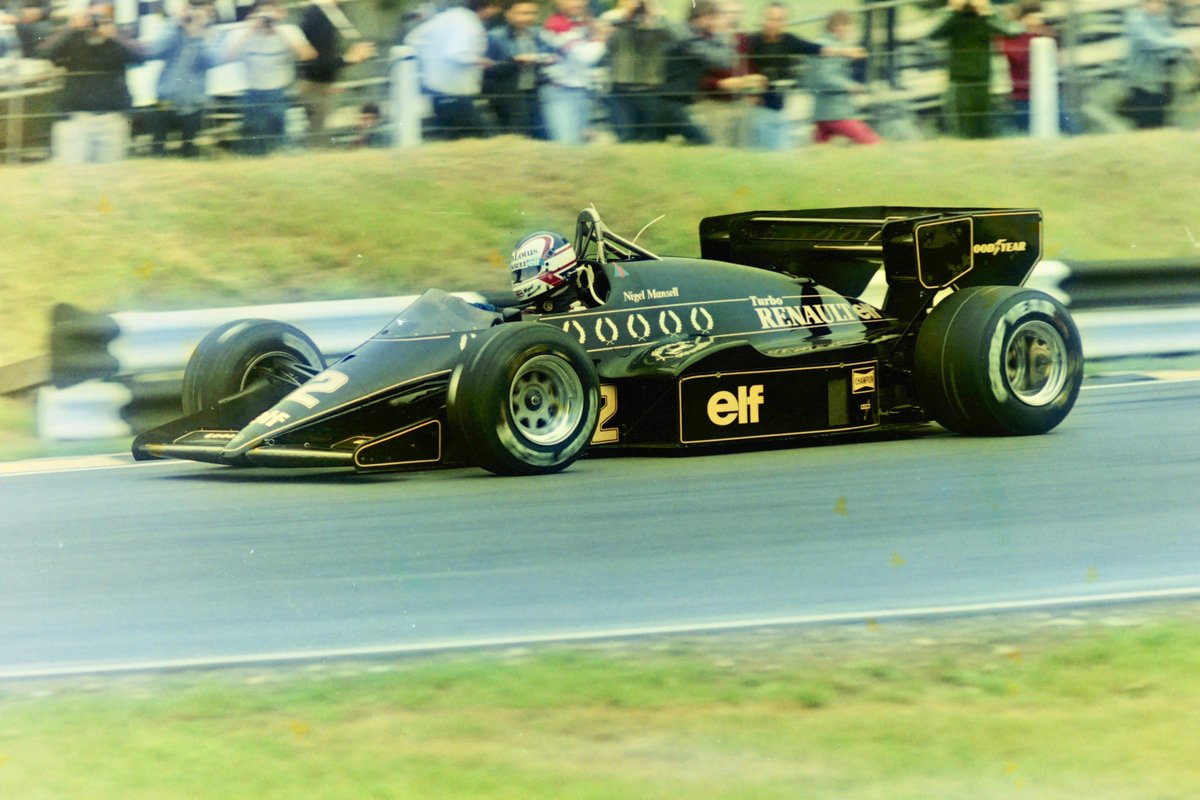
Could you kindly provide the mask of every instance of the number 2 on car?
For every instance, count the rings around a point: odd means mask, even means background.
[[[590,444],[610,444],[617,443],[621,437],[619,429],[608,425],[617,412],[617,389],[615,385],[609,384],[601,384],[600,389],[601,405],[597,427]]]
[[[315,408],[321,401],[313,394],[331,394],[335,392],[347,383],[348,376],[336,370],[329,369],[323,372],[312,379],[303,386],[290,394],[284,399],[296,402],[310,409]]]

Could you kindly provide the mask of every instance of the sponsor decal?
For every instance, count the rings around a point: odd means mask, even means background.
[[[676,299],[680,297],[680,290],[677,286],[669,289],[654,289],[652,288],[635,291],[622,291],[623,298],[626,302],[633,303],[639,303],[651,300]]]
[[[736,395],[729,391],[718,391],[709,398],[707,405],[707,416],[712,423],[721,426],[726,426],[736,422],[741,425],[757,425],[759,421],[759,409],[764,403],[764,387],[762,383],[749,386],[739,385],[736,390]]]
[[[666,336],[688,335],[688,322],[693,333],[704,335],[711,334],[715,326],[715,320],[710,312],[700,305],[678,313],[671,309],[661,310],[657,316],[648,316],[640,312],[628,313],[622,318],[619,314],[598,316],[593,323],[588,320],[586,328],[578,319],[564,318],[561,323],[563,331],[576,337],[580,344],[610,347],[622,342],[627,346]]]
[[[584,344],[586,341],[586,332],[580,324],[578,320],[568,320],[563,322],[562,330],[569,334],[574,330],[577,335],[579,344]]]
[[[673,304],[663,307],[646,306],[639,310],[621,310],[550,316],[555,323],[588,348],[629,347],[640,343],[667,338],[729,336],[773,330],[799,330],[803,336],[811,335],[806,329],[885,320],[880,311],[869,304],[829,298],[830,302],[796,302],[796,298],[769,296],[752,296],[731,301],[719,311],[722,318],[719,327],[716,313],[705,305]]]
[[[679,380],[679,431],[681,444],[761,439],[867,428],[879,425],[876,392],[878,373],[877,363],[859,362],[853,364],[687,375]]]
[[[783,299],[775,296],[767,296],[763,297],[752,295],[748,298],[753,306],[758,307],[762,306],[767,307],[784,305]]]
[[[544,258],[550,254],[553,243],[552,237],[544,235],[529,238],[521,249],[513,251],[510,258],[510,266],[513,272],[523,269],[540,266]]]
[[[663,362],[684,358],[709,347],[712,343],[712,339],[697,339],[689,341],[674,342],[662,345],[651,350],[648,355],[649,360]]]
[[[993,255],[1001,253],[1020,252],[1025,252],[1027,248],[1027,242],[1021,241],[1017,242],[1013,242],[1003,239],[999,239],[994,242],[977,244],[973,246],[973,254]]]
[[[615,322],[609,317],[599,317],[596,322],[595,331],[597,337],[604,345],[613,345],[617,341],[620,332]]]
[[[846,302],[838,303],[808,303],[796,305],[785,305],[780,298],[767,298],[751,297],[751,302],[762,329],[778,329],[796,327],[818,327],[839,323],[878,320],[883,318],[877,310],[865,303],[851,304]]]
[[[210,443],[223,443],[233,440],[237,434],[236,431],[195,430],[190,432],[175,440],[174,444],[193,444],[197,442]]]
[[[628,319],[627,326],[630,336],[637,342],[645,341],[651,335],[651,326],[649,322],[641,313],[631,315]]]
[[[291,415],[277,409],[271,409],[264,412],[258,416],[252,421],[251,425],[260,425],[266,427],[272,427],[287,421],[291,418]]]
[[[876,371],[874,367],[865,367],[852,370],[851,377],[851,394],[860,394],[874,391],[876,387]]]
[[[660,329],[664,335],[672,336],[681,333],[683,328],[683,323],[679,316],[672,310],[661,311],[658,319]]]

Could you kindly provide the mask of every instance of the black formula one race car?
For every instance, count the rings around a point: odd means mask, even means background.
[[[560,471],[590,448],[723,446],[756,441],[824,436],[931,420],[957,433],[980,435],[1042,434],[1056,427],[1071,410],[1081,385],[1083,361],[1079,331],[1059,301],[1022,285],[1041,256],[1041,213],[1036,210],[861,207],[829,210],[749,212],[708,218],[700,223],[701,259],[661,257],[610,231],[591,208],[578,217],[574,246],[579,257],[578,294],[585,302],[560,313],[530,314],[475,305],[436,289],[426,292],[364,344],[328,368],[313,341],[291,325],[265,320],[241,320],[219,327],[201,341],[187,365],[183,387],[184,417],[138,436],[132,447],[137,459],[173,457],[231,465],[349,467],[365,472],[472,464],[499,474],[534,474]],[[880,308],[857,299],[882,265],[888,292]]]

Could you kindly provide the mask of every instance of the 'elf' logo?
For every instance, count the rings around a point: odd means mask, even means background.
[[[759,420],[759,409],[764,401],[762,384],[737,387],[737,394],[727,391],[720,391],[712,395],[707,404],[707,411],[710,421],[719,426],[725,426],[736,422],[740,424],[757,424]]]

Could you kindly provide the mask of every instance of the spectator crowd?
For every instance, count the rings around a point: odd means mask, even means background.
[[[809,40],[789,32],[790,8],[781,2],[768,2],[750,27],[741,0],[686,0],[684,20],[670,18],[656,0],[619,0],[609,9],[592,0],[554,0],[552,9],[527,0],[451,0],[451,6],[410,13],[393,41],[412,47],[431,137],[454,139],[510,134],[576,145],[603,138],[632,143],[670,140],[780,151],[797,145],[793,100],[804,97],[811,105],[812,141],[875,144],[882,137],[864,118],[866,50],[857,17],[845,9],[828,14],[819,37]],[[383,145],[390,142],[386,99],[362,104],[353,131],[330,131],[342,70],[378,56],[377,46],[362,37],[335,0],[308,0],[288,11],[276,0],[259,0],[225,20],[210,0],[183,0],[154,36],[132,39],[130,26],[117,26],[108,0],[76,0],[65,18],[45,0],[11,0],[0,8],[0,55],[48,59],[65,72],[52,144],[54,157],[70,162],[113,160],[129,151],[133,118],[156,154],[170,151],[195,156],[212,102],[206,83],[210,70],[229,64],[241,65],[239,150],[261,156],[297,139],[310,147]],[[1037,0],[1019,0],[995,10],[987,0],[951,0],[928,38],[945,43],[948,85],[944,111],[950,133],[975,139],[999,133],[992,83],[993,54],[1005,56],[1012,88],[1007,108],[1009,130],[1029,129],[1031,41],[1036,37],[1057,38]],[[1125,15],[1127,93],[1120,106],[1137,128],[1162,127],[1173,99],[1172,66],[1193,54],[1170,21],[1165,0],[1139,0]],[[125,74],[134,64],[161,62],[152,109],[134,109]],[[289,130],[289,109],[302,109],[305,129],[300,136]],[[1059,126],[1067,133],[1080,132],[1078,122],[1064,113]]]

